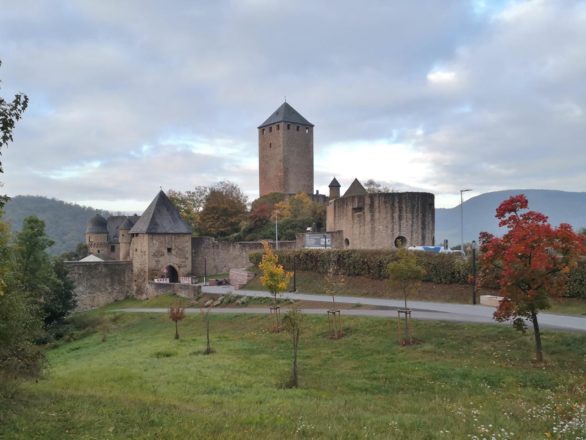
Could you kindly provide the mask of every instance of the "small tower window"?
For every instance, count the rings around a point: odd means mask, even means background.
[[[305,129],[305,133],[308,134],[309,133],[309,129],[307,126]]]
[[[287,130],[290,130],[290,124],[287,124]]]
[[[300,130],[300,126],[296,126],[296,131],[299,131]]]
[[[115,252],[115,246],[113,245],[110,246],[110,251],[113,252]]]
[[[278,123],[276,126],[276,130],[279,131],[280,130],[280,126]]]
[[[272,147],[272,143],[269,143],[269,149],[273,148]]]
[[[167,248],[167,252],[168,254],[172,253],[172,248],[170,247]]]
[[[263,127],[262,131],[262,135],[266,134],[265,133],[265,129]]]
[[[272,132],[272,127],[273,126],[269,127],[269,133]]]

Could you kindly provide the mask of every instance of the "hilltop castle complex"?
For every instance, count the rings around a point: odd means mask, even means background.
[[[318,235],[327,237],[326,243],[333,248],[390,249],[414,245],[433,245],[435,216],[434,195],[429,193],[413,192],[368,193],[356,178],[342,196],[340,183],[334,177],[329,186],[329,197],[314,194],[314,164],[313,125],[289,104],[285,102],[258,127],[259,147],[259,193],[261,197],[271,193],[295,194],[306,193],[327,204],[326,232]],[[233,267],[241,267],[248,264],[247,256],[250,251],[260,250],[260,243],[225,243],[206,237],[192,237],[192,232],[163,191],[160,191],[141,216],[112,216],[106,219],[98,214],[88,221],[86,232],[86,243],[91,254],[90,263],[72,263],[73,276],[80,291],[89,299],[85,308],[101,305],[102,300],[93,298],[105,284],[109,285],[117,292],[109,296],[133,294],[137,296],[150,296],[153,292],[153,281],[160,278],[172,283],[185,280],[189,283],[192,275],[225,272]],[[301,236],[296,242],[282,243],[280,249],[307,246],[308,241]],[[103,282],[101,288],[97,278]]]

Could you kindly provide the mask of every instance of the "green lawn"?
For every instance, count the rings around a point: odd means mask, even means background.
[[[291,345],[287,334],[270,334],[268,317],[243,315],[211,316],[212,345],[217,352],[205,357],[204,329],[201,316],[190,316],[179,324],[181,340],[174,340],[174,325],[164,314],[117,314],[102,310],[77,317],[89,322],[101,314],[113,322],[105,343],[97,332],[47,351],[51,371],[37,383],[25,383],[13,399],[0,399],[0,439],[218,438],[223,439],[305,438],[456,439],[492,438],[503,439],[577,438],[586,436],[586,336],[580,333],[544,332],[545,365],[532,364],[532,335],[523,335],[507,327],[430,322],[414,322],[414,333],[421,343],[408,347],[398,346],[396,322],[386,319],[345,318],[346,337],[336,341],[328,339],[326,317],[306,316],[300,350],[300,390],[282,389],[290,370]]]

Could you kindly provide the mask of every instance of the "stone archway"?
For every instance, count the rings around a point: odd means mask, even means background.
[[[405,248],[407,245],[407,241],[406,237],[399,235],[401,236],[397,236],[394,241],[394,246],[399,249],[401,248]]]
[[[179,278],[177,270],[172,265],[168,265],[165,269],[165,278],[168,278],[170,283],[177,283],[179,282]]]

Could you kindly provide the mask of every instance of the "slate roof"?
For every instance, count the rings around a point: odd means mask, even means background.
[[[343,197],[355,196],[359,195],[363,195],[368,194],[366,190],[356,177],[355,179],[352,183],[348,189],[344,194]]]
[[[192,230],[181,218],[177,210],[162,190],[161,190],[153,200],[130,231],[131,234],[149,233],[150,234],[191,234]]]
[[[340,188],[341,186],[340,184],[335,177],[334,177],[332,181],[330,183],[328,187],[336,187]]]
[[[102,216],[98,213],[89,220],[86,229],[86,233],[96,233],[100,234],[107,233],[107,220]]]
[[[259,128],[265,127],[276,123],[283,122],[288,122],[290,123],[313,127],[314,125],[308,121],[288,103],[284,102],[267,120],[258,127]]]
[[[139,217],[136,214],[132,216],[110,216],[107,221],[108,239],[109,243],[114,244],[119,243],[119,231],[124,224],[130,223],[130,226],[125,229],[130,230],[134,224],[138,221]]]

